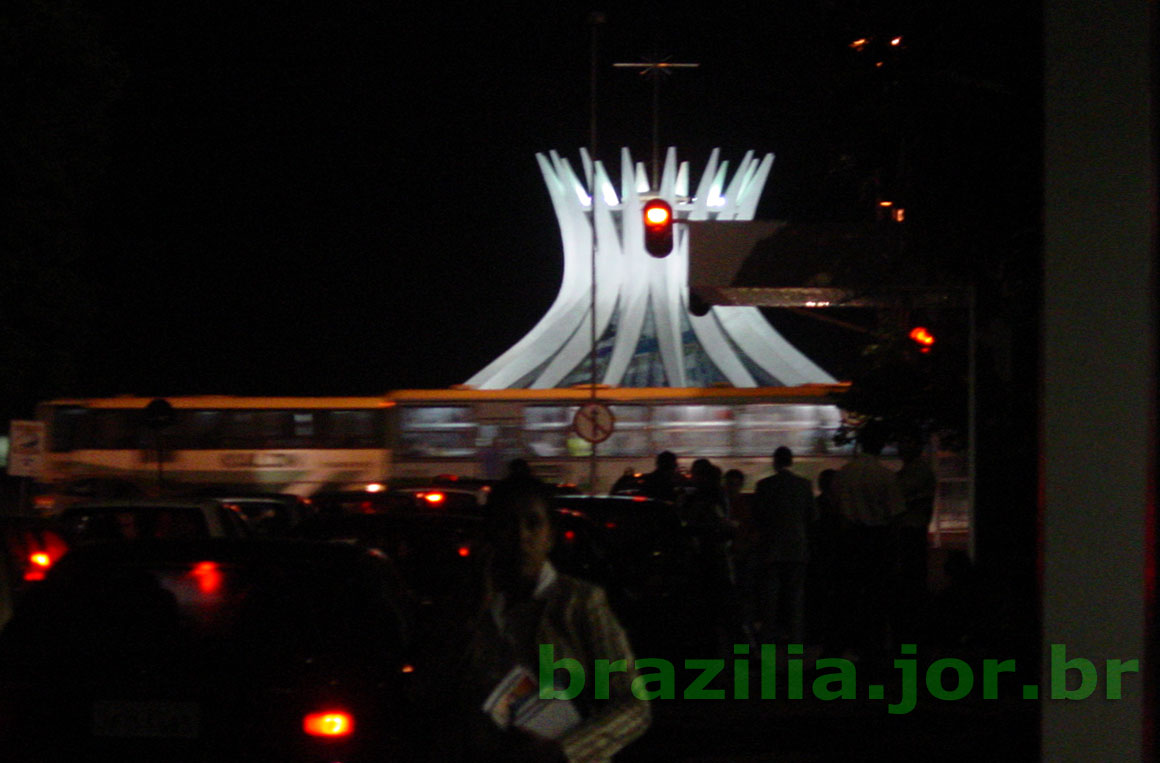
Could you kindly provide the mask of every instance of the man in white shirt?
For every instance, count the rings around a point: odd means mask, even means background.
[[[836,473],[834,487],[839,509],[847,524],[845,548],[845,610],[849,616],[839,637],[830,641],[851,648],[871,667],[883,667],[892,648],[890,628],[897,587],[897,546],[895,518],[903,516],[906,509],[896,473],[881,463],[880,457],[887,440],[887,433],[880,422],[870,420],[859,430],[857,440],[860,452]]]

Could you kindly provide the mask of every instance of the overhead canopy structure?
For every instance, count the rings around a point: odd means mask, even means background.
[[[915,307],[946,307],[964,304],[966,286],[935,282],[921,270],[919,261],[901,256],[901,228],[896,223],[878,224],[874,222],[861,224],[750,223],[727,226],[702,225],[694,227],[690,248],[689,287],[706,303],[717,305],[744,305],[768,307],[879,307],[903,304]]]
[[[688,162],[677,163],[675,148],[669,148],[657,188],[651,188],[643,163],[634,163],[627,148],[621,151],[619,188],[615,185],[602,165],[582,150],[583,177],[595,179],[586,185],[568,162],[555,152],[536,155],[561,229],[564,258],[563,280],[557,298],[537,325],[511,348],[466,382],[481,389],[562,387],[592,382],[592,309],[595,301],[596,345],[596,378],[602,385],[635,387],[776,386],[835,382],[833,378],[779,335],[755,307],[713,307],[702,317],[689,312],[689,236],[685,224],[675,225],[673,254],[660,260],[645,252],[642,216],[643,202],[656,197],[669,202],[678,221],[751,221],[774,159],[771,153],[760,159],[748,151],[730,178],[728,165],[714,149],[695,192],[691,194]],[[591,297],[594,237],[595,241],[595,300]]]

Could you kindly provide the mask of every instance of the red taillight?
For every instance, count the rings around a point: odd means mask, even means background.
[[[923,326],[913,328],[909,334],[909,338],[922,346],[929,347],[935,343],[935,338],[931,332]]]
[[[564,531],[564,538],[566,542],[571,542],[575,540],[575,532],[571,530]]]
[[[458,549],[458,555],[465,558],[471,555],[471,551],[470,546],[466,545],[461,545]]]
[[[417,495],[428,503],[434,505],[442,504],[445,500],[445,494],[441,492],[431,492],[427,493],[420,493]]]
[[[335,710],[307,714],[303,719],[303,730],[311,736],[333,738],[349,736],[354,732],[354,717],[345,711]]]
[[[43,580],[48,569],[52,564],[54,560],[48,552],[42,551],[37,551],[28,555],[24,576],[24,581],[36,581]]]
[[[216,593],[220,589],[222,582],[222,574],[217,563],[212,561],[203,561],[195,565],[191,571],[190,574],[195,580],[200,592],[207,595]]]
[[[59,536],[52,532],[28,534],[23,538],[23,542],[17,545],[12,549],[14,554],[18,559],[23,554],[24,564],[23,577],[24,581],[38,581],[43,580],[49,568],[67,552],[68,548],[66,544]]]

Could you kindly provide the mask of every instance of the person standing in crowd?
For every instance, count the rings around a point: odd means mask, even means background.
[[[707,625],[713,625],[712,636],[720,652],[731,654],[732,645],[744,637],[736,594],[730,543],[733,534],[732,527],[725,518],[724,493],[721,482],[721,470],[707,459],[701,458],[694,461],[690,470],[690,487],[679,499],[677,506],[682,523],[695,541],[700,585],[700,601],[707,618]]]
[[[667,450],[657,454],[654,471],[647,473],[642,479],[640,490],[640,494],[656,499],[670,501],[676,501],[684,481],[678,469],[678,462],[675,454]]]
[[[815,519],[810,529],[810,556],[807,574],[807,622],[811,623],[825,654],[833,654],[839,638],[842,611],[840,606],[845,588],[853,583],[848,579],[847,556],[843,545],[845,538],[845,523],[833,488],[837,470],[828,467],[818,474]]]
[[[814,499],[812,487],[808,480],[792,472],[793,454],[789,447],[781,446],[772,454],[775,474],[758,482],[755,489],[753,507],[753,521],[757,536],[754,551],[758,559],[757,582],[758,600],[757,613],[761,621],[760,638],[765,643],[784,642],[802,644],[805,636],[804,607],[805,581],[808,558],[808,528],[814,516]]]
[[[750,520],[749,496],[742,492],[746,478],[741,470],[734,468],[726,471],[723,476],[723,484],[725,495],[725,510],[726,518],[737,527],[747,524]]]
[[[756,619],[755,608],[756,593],[754,587],[755,575],[752,550],[755,537],[752,521],[752,495],[741,492],[745,482],[745,474],[738,469],[728,469],[723,478],[726,506],[726,518],[732,530],[732,538],[729,549],[734,577],[734,583],[739,619],[749,641],[754,642],[750,624]]]
[[[905,511],[897,518],[898,538],[899,570],[901,588],[896,621],[900,637],[908,641],[917,641],[919,636],[920,612],[926,601],[928,570],[928,529],[932,519],[937,485],[937,477],[929,461],[924,455],[924,442],[919,432],[911,431],[903,434],[897,441],[898,452],[903,463],[896,475],[905,505]]]
[[[847,648],[853,646],[859,656],[875,666],[882,666],[891,647],[889,615],[892,605],[892,596],[897,586],[895,524],[906,508],[895,472],[881,463],[880,456],[887,442],[887,433],[882,422],[869,421],[857,433],[858,454],[838,470],[835,480],[835,494],[847,528],[845,546],[849,568],[846,609],[850,614]]]

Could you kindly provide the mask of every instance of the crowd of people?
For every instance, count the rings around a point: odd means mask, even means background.
[[[881,461],[889,433],[872,423],[859,430],[857,452],[841,469],[825,469],[817,475],[816,486],[794,471],[794,452],[782,445],[772,455],[773,474],[755,483],[751,494],[744,491],[745,475],[735,469],[724,472],[706,459],[696,459],[685,476],[671,451],[658,454],[654,470],[632,481],[626,476],[612,492],[630,492],[672,502],[686,528],[698,539],[709,616],[716,623],[722,645],[745,642],[820,645],[822,656],[842,656],[871,665],[885,661],[896,643],[918,641],[923,635],[923,608],[927,595],[927,530],[934,509],[936,478],[932,465],[924,455],[925,443],[916,432],[894,434],[902,468],[894,471]]]
[[[857,454],[841,468],[821,471],[815,485],[794,471],[794,452],[778,446],[772,457],[773,473],[745,492],[745,475],[735,469],[725,472],[706,458],[695,459],[686,474],[671,451],[658,454],[653,471],[639,477],[627,474],[612,489],[669,502],[694,545],[702,617],[715,629],[723,655],[732,653],[733,644],[819,644],[824,654],[860,661],[868,667],[888,658],[897,642],[917,639],[917,619],[908,615],[926,591],[926,533],[935,500],[935,476],[918,437],[908,434],[897,439],[902,468],[893,471],[880,461],[886,434],[873,426],[861,430]],[[431,645],[442,657],[432,663],[445,665],[445,684],[434,681],[435,704],[447,716],[437,721],[448,754],[470,750],[474,760],[605,760],[643,734],[650,722],[649,704],[633,695],[634,661],[630,641],[601,588],[555,569],[551,561],[552,493],[532,475],[526,463],[517,460],[490,494],[488,524],[489,552],[476,588],[464,591],[463,608],[452,608],[444,643]],[[551,645],[551,665],[614,665],[603,698],[581,693],[574,702],[575,716],[560,733],[544,737],[494,708],[496,691],[512,681],[513,667],[542,680],[543,645]]]

